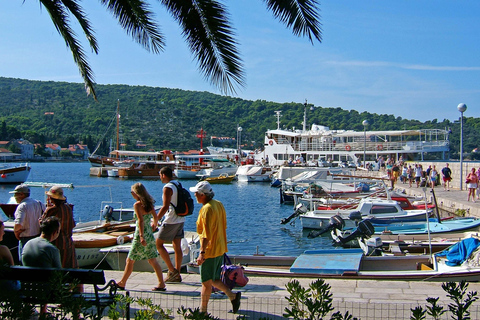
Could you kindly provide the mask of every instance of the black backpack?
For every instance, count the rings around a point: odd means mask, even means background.
[[[188,216],[193,214],[194,208],[194,202],[189,191],[187,189],[183,188],[180,182],[178,182],[178,185],[172,182],[172,184],[174,184],[177,189],[177,206],[171,205],[175,208],[175,213],[179,216]]]

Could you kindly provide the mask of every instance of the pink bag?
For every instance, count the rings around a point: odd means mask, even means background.
[[[243,287],[247,284],[249,280],[247,276],[245,276],[244,272],[244,268],[240,265],[232,265],[229,257],[224,253],[224,262],[222,267],[221,276],[221,280],[229,289],[233,289],[235,287]]]

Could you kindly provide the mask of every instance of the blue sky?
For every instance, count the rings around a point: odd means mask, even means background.
[[[259,0],[226,1],[236,32],[245,66],[247,87],[237,90],[237,97],[245,99],[303,103],[306,99],[315,106],[340,108],[382,114],[391,114],[404,118],[422,120],[445,119],[456,120],[461,115],[456,108],[459,103],[467,103],[466,117],[480,117],[480,40],[480,1],[379,0],[363,1],[332,0],[320,2],[323,42],[311,44],[306,38],[297,38],[267,11],[263,1]],[[83,4],[95,30],[100,49],[98,56],[89,52],[89,59],[97,84],[118,84],[141,85],[221,93],[200,74],[176,23],[157,1],[150,1],[166,39],[166,50],[159,55],[149,53],[131,40],[110,14],[96,0],[86,0]],[[36,0],[0,0],[0,76],[36,80],[83,82],[71,55],[52,23],[48,14]],[[85,49],[89,49],[82,38]]]

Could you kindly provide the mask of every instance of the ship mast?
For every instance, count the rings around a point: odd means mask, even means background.
[[[277,130],[281,129],[280,128],[280,122],[281,112],[283,111],[274,111],[276,115],[275,116],[277,119]]]
[[[119,147],[119,124],[120,120],[119,107],[119,98],[117,101],[117,120],[116,137],[116,150],[120,150]]]
[[[307,100],[305,100],[304,107],[304,112],[303,127],[303,132],[306,132],[306,127],[307,119],[306,114],[307,116]]]

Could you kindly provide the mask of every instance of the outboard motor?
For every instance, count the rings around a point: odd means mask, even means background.
[[[345,238],[339,237],[339,241],[340,240],[342,244],[344,244],[356,238],[368,239],[369,238],[374,234],[375,230],[371,222],[367,220],[363,220],[358,223],[357,229],[355,230],[349,235]]]
[[[293,214],[288,217],[281,220],[281,224],[286,224],[295,218],[302,214],[304,214],[309,210],[301,203],[297,205]]]
[[[366,256],[381,256],[382,254],[382,249],[383,243],[380,237],[374,237],[370,238],[365,241],[359,241],[360,246],[364,252]]]
[[[362,216],[361,212],[357,211],[354,211],[349,214],[349,219],[355,222],[355,225],[358,226],[359,222],[362,221]]]
[[[320,230],[315,230],[310,232],[307,237],[310,238],[315,238],[325,233],[334,229],[342,230],[345,226],[345,222],[343,218],[338,215],[336,215],[331,217],[329,221],[329,225],[327,227]]]
[[[105,206],[102,213],[103,218],[107,221],[105,222],[109,222],[116,219],[113,218],[113,207],[109,205],[105,205]]]

